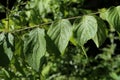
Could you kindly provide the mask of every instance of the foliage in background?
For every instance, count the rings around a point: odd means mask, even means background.
[[[28,0],[26,1],[18,0],[14,5],[10,11],[7,7],[6,9],[1,3],[0,6],[0,12],[6,11],[6,18],[0,20],[0,79],[5,80],[62,80],[120,80],[120,53],[119,55],[120,49],[120,35],[120,6],[112,6],[109,8],[104,8],[100,9],[96,12],[91,10],[82,9],[81,6],[83,6],[84,0]]]

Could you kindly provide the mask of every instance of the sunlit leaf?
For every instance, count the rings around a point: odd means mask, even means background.
[[[26,60],[31,67],[37,71],[39,71],[40,63],[41,63],[41,59],[44,55],[46,51],[46,41],[44,35],[45,37],[44,29],[37,28],[33,30],[32,30],[29,34],[25,36],[24,41],[24,52]]]
[[[51,0],[37,0],[40,2],[38,3],[39,11],[42,15],[43,13],[43,12],[47,10],[48,12],[50,7],[49,5],[51,4],[49,4]]]
[[[61,53],[62,55],[64,53],[65,49],[67,46],[72,33],[72,27],[69,21],[65,19],[61,20],[60,20],[53,23],[50,27],[47,34],[50,36],[50,37],[54,42],[57,47]]]
[[[115,28],[116,30],[116,31],[120,32],[120,6],[116,6],[118,7],[112,7],[107,10],[106,15],[106,19],[109,23],[109,24]]]
[[[101,17],[104,21],[106,18],[106,13],[107,9],[105,8],[101,8],[103,9],[99,9],[100,15],[100,19]]]
[[[96,35],[97,29],[97,21],[94,16],[84,15],[86,16],[84,16],[79,20],[74,23],[74,29],[75,27],[74,32],[74,36],[76,39],[79,45],[84,45],[87,41],[91,39]]]
[[[42,17],[44,17],[45,13],[50,11],[50,1],[52,0],[34,0],[36,1],[32,1],[30,5],[32,9],[33,8],[37,9],[39,13],[41,16]]]
[[[10,33],[8,33],[8,40],[11,45],[13,45],[14,41],[14,36]]]

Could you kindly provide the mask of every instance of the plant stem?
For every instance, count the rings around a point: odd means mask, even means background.
[[[9,28],[9,0],[7,0],[6,5],[6,29],[8,32]]]

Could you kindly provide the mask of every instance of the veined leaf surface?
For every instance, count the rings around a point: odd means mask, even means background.
[[[115,28],[119,33],[120,31],[120,6],[116,6],[118,7],[113,7],[109,8],[106,12],[106,19],[111,26]]]
[[[72,34],[72,26],[68,20],[67,19],[64,19],[57,21],[52,24],[49,29],[47,33],[54,42],[56,46],[59,50],[61,53],[62,55],[64,53],[65,49],[67,46],[69,41]]]
[[[29,33],[29,34],[25,36],[24,41],[24,51],[26,60],[31,67],[37,71],[39,71],[40,63],[41,59],[44,55],[46,51],[46,43],[44,29],[37,28],[33,30]]]
[[[74,23],[74,29],[75,27],[74,31],[74,35],[79,45],[84,45],[88,40],[93,38],[96,34],[97,30],[97,25],[98,27],[97,22],[97,21],[94,16],[93,16],[86,15],[84,16],[79,20]]]

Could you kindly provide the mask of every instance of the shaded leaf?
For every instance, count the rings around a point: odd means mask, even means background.
[[[8,56],[9,60],[11,60],[13,56],[14,50],[14,36],[10,33],[6,34],[6,35],[3,45],[4,51],[7,56]]]
[[[0,2],[0,12],[5,12],[5,8]]]
[[[48,53],[52,54],[53,53],[57,53],[53,55],[59,56],[60,54],[60,52],[54,43],[52,39],[51,41],[51,39],[46,33],[46,36],[45,37],[47,42],[46,43],[47,47],[46,45],[47,51]]]
[[[23,50],[23,41],[21,37],[22,36],[15,35],[18,37],[15,37],[15,53],[14,51],[15,55],[20,55],[18,56],[23,55],[25,55],[21,53],[23,53],[22,48]]]
[[[68,20],[66,19],[62,19],[64,20],[60,20],[53,23],[50,27],[47,33],[49,36],[54,42],[57,47],[61,53],[62,55],[64,53],[65,49],[67,46],[70,38],[72,34],[72,26]]]
[[[0,45],[4,42],[5,36],[4,32],[3,34],[2,32],[0,35]]]
[[[93,40],[98,48],[99,47],[100,47],[107,37],[107,31],[106,26],[103,20],[102,21],[99,17],[95,17],[97,18],[98,28],[98,29],[97,33],[93,39]]]
[[[37,28],[33,30],[29,33],[29,34],[25,36],[24,41],[24,50],[25,58],[28,63],[31,67],[37,71],[39,71],[40,63],[41,63],[41,59],[44,55],[46,51],[46,45],[45,36],[44,29]]]

